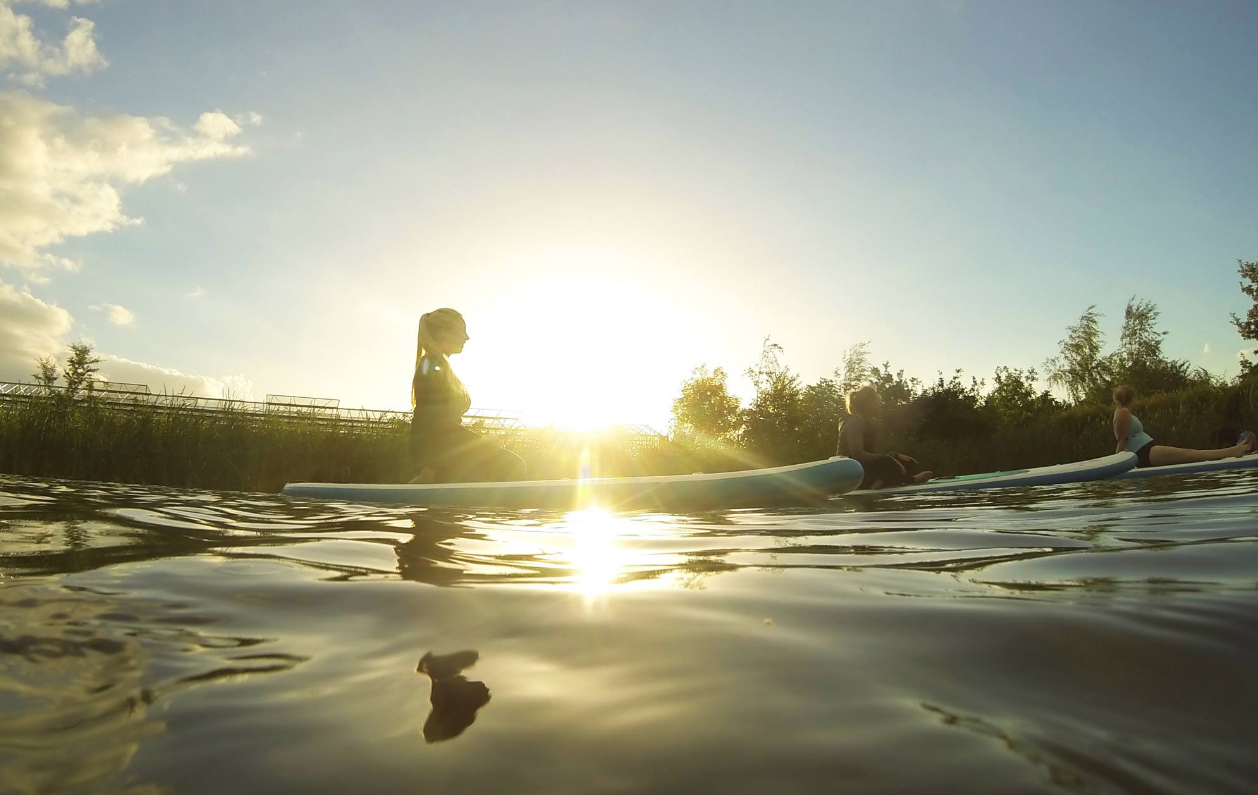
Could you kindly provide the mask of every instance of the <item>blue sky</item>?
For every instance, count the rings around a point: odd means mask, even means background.
[[[51,41],[63,36],[72,15],[89,19],[106,66],[0,88],[75,109],[82,117],[165,117],[187,130],[208,110],[238,119],[245,154],[174,163],[169,173],[118,186],[125,214],[144,223],[69,238],[45,250],[80,262],[79,270],[0,268],[0,279],[68,312],[74,325],[64,339],[88,335],[103,352],[187,374],[243,375],[256,397],[278,392],[342,397],[344,405],[405,407],[419,313],[446,304],[464,311],[473,340],[456,364],[478,405],[520,409],[544,421],[575,414],[664,425],[680,380],[700,362],[737,371],[751,364],[766,333],[785,347],[787,362],[809,380],[830,373],[848,345],[867,339],[875,356],[924,379],[959,367],[982,377],[998,365],[1039,366],[1086,306],[1097,303],[1114,338],[1126,298],[1136,294],[1160,305],[1169,354],[1232,373],[1241,342],[1227,316],[1247,307],[1237,287],[1236,259],[1258,259],[1258,160],[1252,152],[1258,121],[1258,4],[1239,3],[488,3],[162,2],[111,0],[59,9],[3,0]],[[119,327],[91,305],[124,305],[137,320]]]

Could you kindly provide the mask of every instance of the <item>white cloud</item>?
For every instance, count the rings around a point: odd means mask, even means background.
[[[177,370],[135,361],[109,354],[101,354],[100,374],[108,381],[147,384],[154,393],[182,394],[213,398],[230,397],[243,400],[252,399],[253,382],[241,374],[218,377],[187,374]]]
[[[63,348],[72,323],[70,314],[60,307],[45,302],[35,297],[26,289],[21,290],[0,281],[0,380],[13,381],[29,381],[36,368],[35,359],[45,356],[58,354]]]
[[[10,3],[0,0],[0,70],[28,85],[41,85],[44,76],[63,76],[76,72],[87,73],[106,66],[107,62],[97,48],[94,36],[94,22],[75,16],[70,20],[68,33],[60,43],[50,43],[42,39],[34,27],[31,17],[14,11]],[[66,0],[43,0],[44,5],[62,8],[68,7]]]
[[[137,318],[133,312],[120,305],[106,303],[104,304],[95,304],[88,307],[92,310],[106,313],[110,322],[118,326],[132,326]]]
[[[31,381],[36,368],[36,358],[52,355],[64,361],[66,345],[73,323],[70,314],[62,308],[33,296],[27,288],[22,290],[0,281],[0,381]],[[189,374],[173,369],[130,360],[113,354],[100,353],[100,375],[110,381],[147,384],[154,393],[182,393],[214,398],[231,397],[248,401],[253,395],[252,380],[240,374],[219,377]]]
[[[1204,345],[1202,353],[1207,354],[1211,353],[1212,349],[1210,343],[1206,342]]]
[[[63,9],[75,4],[82,5],[87,5],[96,4],[99,0],[10,0],[15,4],[24,2],[56,8]]]
[[[229,142],[241,128],[218,110],[203,114],[190,132],[161,117],[146,118],[120,114],[96,117],[82,116],[74,109],[19,92],[0,92],[0,197],[0,262],[31,273],[51,267],[76,268],[77,263],[44,250],[71,237],[78,237],[143,222],[123,213],[119,185],[138,184],[167,173],[178,163],[247,154],[248,148]]]
[[[228,116],[220,111],[213,111],[202,114],[195,125],[195,130],[207,138],[213,140],[224,140],[238,134],[242,128]]]
[[[197,299],[206,295],[207,291],[204,287],[197,285],[190,292],[185,293],[185,297],[191,299]]]

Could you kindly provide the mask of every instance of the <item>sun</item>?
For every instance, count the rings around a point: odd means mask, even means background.
[[[623,424],[656,427],[667,414],[674,382],[677,340],[686,340],[689,318],[660,295],[619,282],[612,269],[600,267],[573,277],[540,278],[511,294],[511,305],[498,304],[469,319],[469,332],[473,339],[458,366],[468,388],[483,386],[494,403],[519,412],[527,425],[576,432],[603,431]]]

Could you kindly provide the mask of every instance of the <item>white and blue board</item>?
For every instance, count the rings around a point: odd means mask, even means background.
[[[1136,454],[1124,452],[1095,459],[1044,467],[938,478],[919,485],[886,488],[878,491],[863,490],[855,493],[862,495],[888,495],[921,494],[966,490],[977,490],[1076,483],[1105,479],[1132,470],[1137,462]]]
[[[525,509],[531,508],[562,509],[597,507],[612,510],[693,510],[811,504],[856,488],[863,478],[863,469],[857,461],[844,457],[833,457],[825,461],[745,471],[688,475],[507,482],[440,484],[371,484],[289,483],[281,492],[291,497],[429,507]]]
[[[1258,454],[1251,454],[1244,456],[1204,462],[1193,462],[1174,465],[1135,468],[1115,476],[1116,480],[1129,480],[1176,475],[1185,475],[1258,468]]]

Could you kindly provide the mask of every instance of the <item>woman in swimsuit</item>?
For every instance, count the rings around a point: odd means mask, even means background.
[[[1116,452],[1131,452],[1137,455],[1138,467],[1154,467],[1185,463],[1210,461],[1241,456],[1251,451],[1254,442],[1252,436],[1246,436],[1242,442],[1230,447],[1208,450],[1187,449],[1156,444],[1151,436],[1144,431],[1142,423],[1130,410],[1136,395],[1133,386],[1123,385],[1113,391],[1113,400],[1116,407],[1113,418],[1113,427],[1116,440]]]
[[[448,356],[461,352],[468,338],[464,318],[454,309],[442,308],[423,315],[419,324],[416,363],[412,384],[413,417],[411,427],[411,449],[415,470],[419,472],[411,483],[495,482],[523,480],[526,470],[525,462],[518,456],[489,439],[462,426],[462,417],[470,407],[470,398],[465,387],[450,367]]]
[[[932,472],[922,470],[916,460],[906,455],[895,453],[879,454],[874,452],[876,445],[876,429],[874,421],[881,409],[882,403],[879,395],[872,386],[865,386],[848,394],[846,401],[847,415],[840,419],[838,427],[838,455],[852,458],[860,462],[866,474],[860,488],[872,489],[926,482],[934,476]]]

